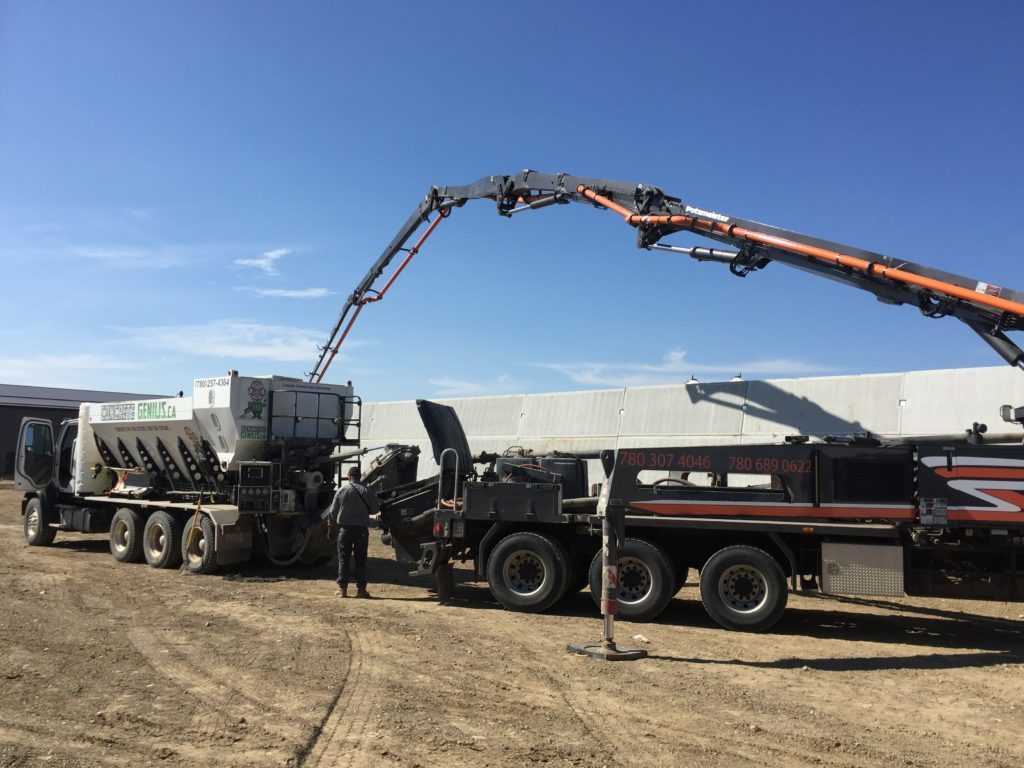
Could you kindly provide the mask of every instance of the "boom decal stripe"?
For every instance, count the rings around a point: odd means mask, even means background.
[[[965,508],[949,507],[950,517],[959,522],[986,523],[996,525],[1024,525],[1024,511],[1010,512],[999,512],[994,509]]]
[[[1024,469],[981,467],[955,467],[952,471],[944,468],[933,470],[941,477],[951,479],[1024,479]]]
[[[1024,459],[1016,459],[992,457],[958,456],[955,461],[958,467],[972,466],[979,467],[1017,467],[1024,468]],[[921,459],[921,463],[930,468],[946,466],[948,459],[944,456],[926,456]]]

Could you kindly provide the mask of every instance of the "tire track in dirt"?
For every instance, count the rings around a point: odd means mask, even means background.
[[[836,768],[857,768],[885,763],[890,757],[884,753],[855,744],[861,755],[843,751],[830,752],[828,747],[837,748],[842,746],[824,731],[817,735],[799,735],[786,728],[780,729],[761,720],[764,725],[751,722],[731,723],[736,714],[728,702],[695,700],[689,709],[672,713],[673,749],[677,756],[682,748],[691,759],[705,758],[719,764],[744,766],[782,765],[791,766],[832,766]],[[593,697],[581,681],[575,679],[565,692],[569,706],[615,744],[629,745],[631,753],[616,753],[615,765],[644,766],[658,763],[661,756],[638,750],[637,731],[665,732],[662,724],[639,727],[637,713],[611,706],[608,699]],[[791,712],[782,714],[800,720],[802,713]],[[845,732],[841,741],[850,741]]]
[[[68,603],[80,611],[81,606],[71,599],[71,593],[66,584],[70,577],[59,575],[34,572],[26,575],[16,576],[10,581],[10,588],[15,592],[24,593],[33,600],[44,598],[53,602]]]
[[[163,640],[152,630],[142,625],[136,625],[127,630],[128,637],[136,651],[149,666],[173,682],[186,693],[193,695],[205,703],[217,702],[246,707],[255,714],[270,709],[282,709],[273,701],[267,700],[258,688],[238,679],[229,681],[195,657],[203,651],[201,647],[185,646],[183,651],[180,643],[170,643]],[[34,574],[15,579],[15,584],[21,589],[42,594],[76,613],[110,613],[115,606],[108,600],[90,594],[88,607],[81,595],[67,586],[67,576]],[[121,598],[127,606],[136,606],[135,596],[126,592]]]
[[[366,766],[380,764],[380,760],[369,752],[368,743],[370,736],[369,726],[379,688],[378,683],[383,675],[383,665],[377,656],[366,649],[380,645],[381,638],[379,631],[357,632],[346,631],[350,647],[348,670],[341,688],[325,716],[322,726],[313,736],[308,746],[300,752],[298,763],[299,768],[333,768],[343,766]]]
[[[564,680],[552,665],[555,659],[561,661],[563,657],[561,651],[556,651],[550,663],[541,660],[534,646],[526,640],[521,626],[527,614],[504,611],[491,612],[486,616],[446,612],[438,613],[436,607],[431,608],[415,607],[412,612],[431,616],[431,622],[437,625],[443,624],[446,631],[451,632],[471,630],[478,645],[488,643],[497,648],[513,645],[518,646],[522,653],[508,652],[512,658],[532,658],[531,672],[541,675],[546,681],[552,700],[559,701],[564,705],[571,719],[580,729],[585,741],[593,745],[595,751],[604,756],[603,764],[622,766],[634,765],[616,750],[616,743],[633,745],[635,734],[631,734],[626,740],[617,742],[609,736],[608,731],[601,720],[588,716],[586,708],[581,706],[570,697]],[[640,761],[644,768],[649,768],[650,762]]]
[[[133,765],[142,760],[152,759],[156,748],[149,749],[137,744],[118,742],[111,737],[95,736],[84,732],[69,733],[67,729],[55,726],[51,727],[37,723],[26,722],[9,715],[1,715],[0,720],[0,744],[4,743],[26,747],[34,753],[50,752],[78,759],[80,755],[88,757],[97,746],[105,751],[103,763],[107,765]]]
[[[248,720],[262,724],[269,731],[292,740],[298,740],[311,723],[303,720],[266,697],[254,686],[239,680],[227,681],[200,658],[203,652],[203,647],[164,642],[155,632],[143,627],[134,627],[127,632],[133,646],[151,668],[171,682],[184,693],[198,700],[203,706],[218,710],[230,709],[233,713],[244,714]],[[282,714],[295,722],[281,719]]]

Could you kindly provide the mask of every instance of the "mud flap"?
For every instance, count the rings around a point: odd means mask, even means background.
[[[253,528],[251,519],[247,515],[244,520],[237,510],[212,509],[204,508],[203,513],[209,516],[215,525],[215,553],[217,565],[229,565],[245,562],[251,558],[253,539]]]

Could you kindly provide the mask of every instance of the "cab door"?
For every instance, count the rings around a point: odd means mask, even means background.
[[[54,476],[54,453],[53,430],[51,421],[28,417],[22,420],[15,463],[15,489],[23,492],[42,491]]]

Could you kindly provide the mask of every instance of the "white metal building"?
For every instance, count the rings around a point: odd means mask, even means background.
[[[152,398],[162,396],[140,394],[18,385],[0,384],[0,477],[12,477],[19,429],[23,417],[29,416],[51,420],[56,428],[63,419],[76,417],[81,402],[103,402]]]

